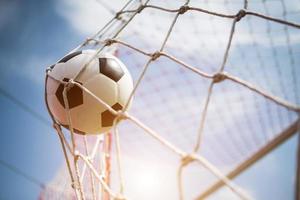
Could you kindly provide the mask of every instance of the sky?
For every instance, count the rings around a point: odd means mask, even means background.
[[[1,0],[0,5],[0,105],[1,110],[0,117],[1,121],[0,160],[15,167],[46,184],[52,180],[58,170],[64,163],[58,139],[51,125],[49,116],[44,103],[44,80],[46,67],[52,64],[80,43],[89,35],[98,30],[109,19],[110,14],[99,5],[95,6],[91,1],[77,1],[73,4],[68,0],[61,1],[15,0]],[[236,179],[237,182],[257,199],[293,199],[294,192],[296,145],[297,138],[294,137],[260,161]],[[25,199],[37,199],[41,188],[8,169],[0,164],[0,199],[6,200]],[[212,198],[219,199],[219,195],[224,198],[232,199],[228,191],[224,190],[218,193]],[[113,3],[112,7],[118,9],[122,3]],[[29,114],[28,110],[39,114],[34,116]],[[91,18],[102,19],[90,23]],[[90,15],[86,16],[88,11]]]

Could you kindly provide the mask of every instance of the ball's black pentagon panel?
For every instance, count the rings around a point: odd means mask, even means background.
[[[58,62],[59,63],[64,63],[71,59],[72,58],[82,53],[82,51],[76,51],[78,52],[74,52],[72,53],[67,55]]]
[[[112,114],[109,110],[107,110],[101,113],[101,121],[102,127],[109,127],[113,125],[113,122],[116,116]],[[113,105],[112,108],[117,111],[122,109],[123,107],[118,103],[117,103]]]
[[[79,130],[75,128],[73,128],[73,131],[76,133],[83,135],[87,134],[86,133]],[[60,124],[64,127],[64,128],[69,129],[69,125]]]
[[[75,85],[67,92],[67,96],[69,107],[69,109],[71,109],[82,104],[83,104],[83,92],[79,86]],[[55,94],[58,100],[63,107],[66,108],[65,105],[63,97],[64,84],[60,84]],[[68,78],[65,78],[62,80],[66,82],[70,80]],[[78,82],[78,83],[82,84],[79,82]]]
[[[54,64],[49,67],[51,70],[55,67],[55,64]]]
[[[99,69],[100,73],[101,73],[111,79],[117,82],[121,79],[124,74],[124,72],[123,70],[117,61],[111,58],[99,58]]]

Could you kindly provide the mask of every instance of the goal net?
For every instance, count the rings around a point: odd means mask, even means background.
[[[106,51],[114,51],[117,56],[128,68],[134,79],[133,103],[129,112],[119,112],[111,111],[121,122],[114,126],[111,132],[100,136],[83,136],[75,135],[55,124],[68,162],[41,194],[40,199],[204,199],[224,185],[228,190],[229,199],[252,199],[252,195],[237,184],[232,179],[260,158],[299,130],[299,107],[300,66],[300,11],[299,2],[293,0],[251,1],[244,0],[222,1],[185,1],[131,0],[97,33],[86,40],[73,51],[80,49],[96,49],[98,53]],[[84,92],[90,92],[81,87]]]

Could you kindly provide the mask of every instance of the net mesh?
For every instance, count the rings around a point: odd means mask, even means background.
[[[299,21],[300,9],[296,1],[273,0],[269,1],[212,1],[129,1],[104,28],[72,51],[88,48],[98,49],[97,53],[116,48],[118,57],[126,64],[134,79],[135,85],[133,93],[134,99],[130,112],[117,112],[106,105],[111,112],[117,116],[116,120],[124,119],[113,128],[113,147],[109,152],[104,146],[110,143],[102,136],[79,136],[64,134],[59,125],[55,123],[70,167],[61,172],[42,194],[42,198],[52,198],[54,190],[58,199],[63,195],[70,198],[87,199],[177,199],[205,198],[201,194],[212,184],[220,180],[236,195],[232,198],[250,199],[251,195],[232,182],[226,175],[278,136],[287,128],[297,122],[300,110],[298,97],[300,81],[298,77],[300,60],[299,55]],[[64,91],[75,84],[91,95],[86,88],[71,80]],[[68,170],[72,178],[70,182],[64,178]],[[96,152],[91,160],[92,148]],[[101,99],[97,99],[99,103],[105,105]],[[107,160],[107,152],[111,156]],[[58,191],[65,187],[64,192]],[[73,193],[70,184],[75,189]]]

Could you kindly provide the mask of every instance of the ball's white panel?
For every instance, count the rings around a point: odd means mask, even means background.
[[[68,62],[66,63],[70,65],[71,66],[76,65],[80,66],[77,72],[77,73],[83,68],[85,64],[91,60],[93,58],[93,59],[86,68],[83,72],[78,78],[78,81],[82,83],[86,82],[86,81],[99,73],[99,62],[97,57],[94,58],[92,57],[95,55],[96,51],[88,50],[90,51],[83,51],[83,53],[74,58],[74,60],[71,59],[69,64]]]
[[[85,65],[86,63],[92,59],[95,52],[93,51],[85,51],[80,54],[63,63],[57,63],[54,67],[49,73],[50,76],[52,76],[57,79],[62,80],[65,78],[71,79],[74,78]],[[82,74],[79,78],[78,80],[79,82],[83,82],[87,80],[89,78],[94,75],[99,71],[99,67],[97,59],[93,59],[89,64]]]
[[[95,95],[100,98],[108,104],[112,106],[113,104],[117,102],[117,84],[113,81],[107,77],[103,75],[98,73],[97,75],[90,79],[82,85],[84,86],[88,89]],[[90,104],[94,105],[96,103],[100,104],[89,95],[84,93],[84,103]]]
[[[102,133],[107,131],[112,127],[102,127],[101,122],[101,113],[108,109],[102,105],[96,100],[91,96],[85,92],[83,94],[83,105],[72,109],[71,114],[74,127],[88,134],[93,134]],[[114,81],[99,73],[98,74],[93,76],[93,77],[83,84],[86,88],[90,90],[91,92],[111,106],[117,102],[117,85]]]
[[[47,95],[47,100],[50,111],[55,118],[57,120],[62,124],[68,124],[67,121],[65,110],[62,106],[57,99],[56,95]]]
[[[133,89],[133,82],[131,76],[128,72],[125,72],[124,76],[119,80],[117,84],[118,86],[118,102],[123,106],[125,106]]]
[[[54,95],[60,83],[52,78],[48,76],[47,78],[46,85],[46,93],[49,95]]]
[[[63,68],[65,69],[63,78],[70,78],[68,79],[74,78],[85,65],[92,57],[90,54],[80,54],[72,58],[65,63]],[[84,73],[88,73],[88,70],[92,69],[92,67],[95,63],[93,60],[87,67]],[[86,75],[85,77],[83,73],[81,77],[82,78],[78,81],[81,82],[82,82],[86,79]]]
[[[88,54],[93,55],[91,54],[96,54],[96,51],[91,49],[85,49],[87,50],[82,50],[83,55],[84,54]]]
[[[111,128],[110,127],[106,127],[104,129],[101,125],[101,113],[107,108],[105,108],[100,104],[92,98],[87,97],[90,96],[84,92],[84,103],[80,106],[76,107],[71,110],[71,115],[74,128],[75,128],[84,132],[88,134],[93,134],[102,133],[107,131]]]
[[[57,63],[53,68],[53,69],[48,72],[49,76],[53,77],[58,80],[63,80],[63,79],[65,75],[65,67],[64,65],[66,64],[62,63]]]
[[[91,105],[87,104],[83,104],[80,106],[76,107],[71,110],[71,116],[73,127],[83,132],[88,133],[95,133],[101,128],[100,117],[101,113],[100,113],[99,109],[95,109],[95,107],[91,107]]]

